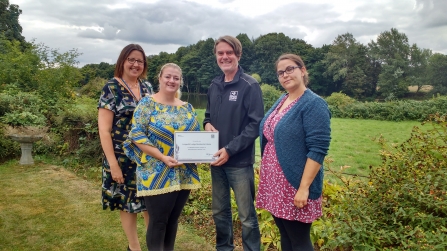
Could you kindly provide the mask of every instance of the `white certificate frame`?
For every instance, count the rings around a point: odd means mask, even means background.
[[[219,132],[203,131],[174,131],[174,157],[178,162],[185,163],[209,163],[213,162],[218,158],[213,156],[219,149]]]

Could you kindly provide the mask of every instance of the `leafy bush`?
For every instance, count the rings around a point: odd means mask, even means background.
[[[0,124],[0,162],[19,156],[20,156],[20,147],[18,142],[13,141],[6,135],[4,127],[6,125]]]
[[[0,116],[2,116],[6,113],[10,113],[15,112],[20,113],[25,111],[33,113],[41,113],[43,109],[43,102],[41,98],[36,93],[32,92],[22,92],[15,88],[11,88],[8,90],[0,93]]]
[[[281,95],[283,93],[274,87],[274,86],[266,84],[262,84],[261,86],[262,94],[263,94],[264,110],[266,112],[269,110],[278,99]]]
[[[415,127],[412,132],[410,138],[402,144],[388,146],[383,138],[379,140],[383,148],[381,154],[383,162],[381,166],[372,170],[368,182],[362,182],[357,184],[343,194],[340,194],[341,202],[334,210],[335,219],[332,225],[328,225],[325,232],[334,234],[334,238],[329,238],[327,243],[322,247],[329,251],[338,248],[348,250],[447,250],[447,183],[445,179],[447,175],[447,116],[433,115],[427,123],[432,127],[422,129]]]
[[[259,74],[255,73],[254,72],[251,76],[256,79],[257,82],[260,83],[261,83],[262,80]]]
[[[88,98],[98,99],[101,93],[101,91],[107,81],[108,80],[101,78],[97,77],[91,80],[79,90],[79,94],[85,96],[90,97]]]
[[[328,105],[333,106],[337,108],[342,109],[346,106],[352,104],[356,102],[356,100],[350,97],[343,93],[339,92],[335,92],[330,95],[330,96],[326,98],[326,103],[327,101]]]
[[[0,92],[0,116],[2,116],[0,119],[1,122],[12,126],[46,126],[46,119],[42,112],[44,111],[42,99],[36,94],[32,92],[22,92],[14,88],[10,88],[1,94]]]
[[[378,103],[380,102],[358,102],[347,104],[341,108],[334,105],[328,105],[333,117],[346,118],[373,119],[380,120],[397,121],[412,120],[423,121],[427,119],[430,114],[434,114],[438,112],[443,113],[447,111],[447,96],[439,96],[431,99],[422,101],[408,100],[402,100]],[[328,103],[332,103],[329,100]]]
[[[14,126],[44,126],[46,121],[46,118],[41,114],[31,114],[33,113],[26,111],[22,111],[24,112],[12,112],[4,114],[4,115],[1,119],[2,122],[9,125]]]
[[[64,141],[64,146],[61,146],[62,153],[76,153],[77,158],[91,160],[100,161],[102,150],[100,144],[97,126],[97,100],[86,97],[80,97],[75,99],[73,103],[69,106],[63,107],[61,111],[55,119],[55,126],[54,130],[61,135]]]

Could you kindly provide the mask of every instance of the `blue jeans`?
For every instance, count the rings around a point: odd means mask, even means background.
[[[211,166],[212,188],[212,209],[213,217],[216,227],[216,250],[221,251],[230,251],[234,249],[233,240],[233,230],[231,206],[231,199],[230,186],[234,192],[240,220],[242,224],[242,239],[244,251],[260,251],[260,234],[256,211],[254,205],[255,192],[254,185],[254,176],[253,165],[244,167],[219,167]]]

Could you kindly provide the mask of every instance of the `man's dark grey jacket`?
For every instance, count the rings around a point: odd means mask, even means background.
[[[262,94],[259,83],[252,77],[245,73],[240,66],[232,82],[224,82],[224,74],[213,79],[207,94],[208,101],[203,127],[207,123],[211,123],[215,129],[219,131],[219,149],[225,147],[230,157],[228,161],[223,166],[242,167],[254,164],[255,140],[259,135],[259,125],[264,115],[264,110]]]

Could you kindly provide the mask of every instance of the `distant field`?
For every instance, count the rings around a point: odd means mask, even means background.
[[[410,137],[411,130],[415,126],[420,126],[420,122],[414,121],[395,122],[387,121],[352,119],[347,119],[331,118],[332,138],[329,153],[329,157],[334,161],[330,166],[335,170],[340,170],[340,166],[350,166],[344,172],[349,173],[363,175],[368,174],[370,165],[377,166],[381,164],[381,160],[379,154],[380,147],[378,143],[373,141],[381,135],[390,143],[401,143]],[[199,122],[203,121],[204,109],[196,109],[199,118]],[[259,147],[259,143],[256,143],[257,149],[256,154],[258,160],[260,155]]]
[[[430,85],[423,85],[421,88],[420,92],[428,92],[432,90],[434,88]],[[418,87],[416,86],[409,86],[408,89],[411,92],[416,92]]]

